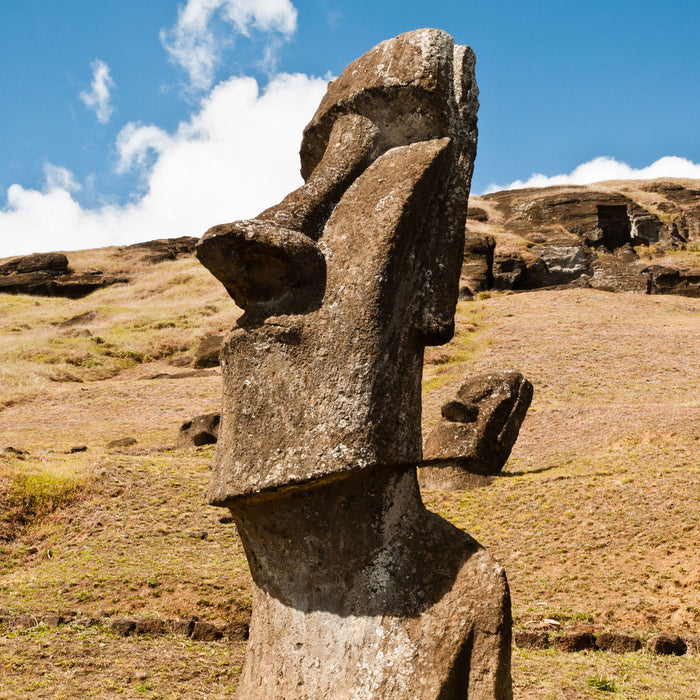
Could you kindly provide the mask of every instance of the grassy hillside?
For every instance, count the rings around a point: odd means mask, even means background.
[[[3,669],[0,698],[80,697],[229,698],[240,672],[245,646],[241,641],[198,642],[173,635],[122,638],[80,617],[183,618],[193,614],[221,625],[249,614],[250,581],[242,546],[224,512],[203,503],[213,448],[174,449],[178,429],[186,418],[219,408],[221,387],[218,370],[193,377],[178,377],[202,334],[227,328],[239,312],[214,279],[190,257],[149,265],[134,251],[110,249],[69,254],[72,265],[128,274],[132,283],[108,288],[80,300],[0,296],[0,537],[0,618],[17,614],[74,613],[72,624],[16,630],[0,627],[0,663]],[[469,374],[487,369],[519,369],[535,384],[534,400],[506,470],[487,487],[469,492],[426,492],[427,505],[476,537],[498,557],[508,571],[516,626],[554,617],[565,627],[582,622],[648,637],[659,629],[697,636],[700,619],[700,300],[668,296],[616,295],[584,289],[492,295],[458,305],[457,336],[448,346],[428,350],[424,378],[424,430],[436,422],[440,406]],[[514,650],[516,698],[687,698],[700,696],[698,656],[659,658],[646,651],[623,655]],[[134,437],[130,447],[107,447],[110,440]]]

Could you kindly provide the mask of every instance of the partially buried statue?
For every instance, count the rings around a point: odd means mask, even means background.
[[[504,570],[476,541],[422,506],[415,471],[421,459],[421,381],[424,346],[448,341],[453,333],[468,192],[476,146],[477,91],[472,51],[439,30],[423,29],[383,42],[348,66],[330,87],[304,133],[301,149],[303,186],[254,219],[214,227],[198,242],[197,255],[245,311],[225,339],[221,354],[224,379],[223,413],[208,502],[231,510],[247,554],[254,585],[253,610],[248,651],[238,693],[244,699],[390,698],[395,699],[510,698],[510,602]]]

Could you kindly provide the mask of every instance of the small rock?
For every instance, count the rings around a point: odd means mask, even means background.
[[[558,650],[567,653],[577,652],[587,650],[592,650],[596,648],[596,643],[595,638],[591,629],[584,629],[559,635],[555,640],[555,645]]]
[[[50,614],[45,616],[44,617],[43,621],[48,627],[55,628],[60,625],[65,624],[66,619],[62,616],[57,614]]]
[[[40,623],[37,617],[31,614],[21,614],[14,618],[12,626],[16,629],[29,629],[35,627]]]
[[[528,649],[544,649],[550,647],[549,637],[548,633],[544,631],[514,631],[514,642],[517,647]]]
[[[249,636],[250,618],[229,622],[224,628],[223,632],[231,641],[243,641],[247,640]]]
[[[138,443],[134,437],[130,436],[113,440],[107,443],[107,447],[109,448],[128,447]]]
[[[661,655],[684,655],[687,650],[687,645],[679,635],[670,633],[662,633],[650,641],[650,648],[653,653]]]
[[[145,635],[145,634],[156,635],[161,635],[165,633],[166,627],[162,619],[157,619],[137,620],[134,630],[134,634]]]
[[[202,621],[196,621],[190,635],[191,639],[198,641],[214,641],[223,638],[223,631],[216,626],[214,624]]]
[[[197,369],[216,367],[220,365],[219,353],[223,342],[224,336],[221,334],[210,334],[202,338],[197,349],[194,361],[192,366]]]
[[[167,627],[171,633],[186,636],[190,636],[196,622],[196,619],[191,618],[184,620],[174,619],[166,621]]]
[[[596,636],[596,647],[602,651],[608,651],[616,653],[625,653],[639,650],[642,646],[641,640],[637,637],[621,633],[607,632],[602,632]]]
[[[135,629],[137,624],[136,620],[125,618],[117,618],[119,619],[112,620],[110,624],[110,630],[119,636],[128,637]]]
[[[221,417],[220,413],[216,412],[198,416],[183,423],[180,428],[177,441],[177,446],[182,447],[191,445],[200,446],[208,444],[213,444],[217,442]]]
[[[70,453],[77,453],[86,452],[88,449],[88,447],[84,445],[79,445],[81,446],[74,446],[70,448]]]

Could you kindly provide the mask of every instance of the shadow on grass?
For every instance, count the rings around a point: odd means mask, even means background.
[[[539,474],[554,469],[558,468],[562,465],[551,465],[536,469],[508,472],[501,472],[496,475],[497,478],[506,477],[515,477],[534,474]]]

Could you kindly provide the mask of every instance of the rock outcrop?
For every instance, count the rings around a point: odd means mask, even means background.
[[[481,278],[492,279],[490,288],[504,290],[523,290],[574,284],[615,292],[670,293],[692,296],[699,295],[700,263],[664,255],[678,249],[697,250],[700,238],[700,182],[689,180],[660,180],[636,183],[601,183],[589,186],[563,186],[502,191],[475,198],[470,209],[480,213],[468,219],[469,235],[483,238],[492,235],[496,243],[490,268],[481,273]],[[484,253],[473,245],[468,234],[463,277],[468,278],[475,265],[483,266]],[[653,264],[640,258],[636,251],[648,259],[656,258]]]
[[[521,425],[532,400],[533,385],[518,372],[504,372],[476,376],[462,385],[457,393],[456,398],[443,405],[441,420],[427,439],[424,448],[424,461],[420,468],[420,483],[422,488],[447,489],[464,489],[480,485],[484,481],[474,477],[494,476],[503,468],[517,439]]]
[[[131,245],[126,247],[127,250],[134,250],[142,253],[145,260],[151,264],[155,264],[185,256],[189,256],[193,254],[198,238],[187,236],[181,236],[176,238],[160,239],[156,239]]]
[[[128,282],[128,278],[112,275],[106,275],[99,271],[88,271],[77,273],[70,270],[67,257],[61,253],[42,253],[13,258],[0,265],[0,293],[81,298],[98,289],[118,283]]]
[[[421,459],[420,392],[424,346],[444,343],[453,335],[470,177],[475,153],[477,96],[473,53],[442,32],[426,28],[383,42],[348,67],[329,87],[302,140],[301,157],[304,185],[255,219],[215,226],[197,243],[197,255],[245,312],[227,335],[222,349],[223,414],[207,501],[230,509],[246,551],[255,588],[249,645],[238,693],[241,698],[510,698],[510,604],[504,570],[475,540],[423,508],[415,471]]]

